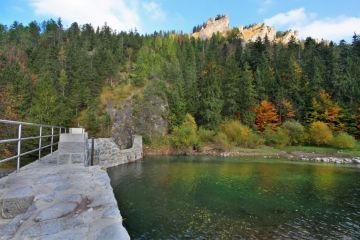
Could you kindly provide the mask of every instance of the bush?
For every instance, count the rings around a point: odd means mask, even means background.
[[[265,141],[263,137],[256,133],[252,132],[251,133],[249,138],[248,147],[255,147],[260,145],[264,145],[265,143]]]
[[[296,121],[287,121],[283,123],[282,128],[286,130],[288,134],[289,138],[289,144],[294,145],[298,145],[304,143],[306,138],[305,133],[305,129],[303,125]]]
[[[217,143],[220,146],[221,150],[225,151],[230,150],[231,150],[232,147],[227,136],[223,132],[219,132],[215,137],[214,139],[216,144]]]
[[[265,143],[268,145],[272,146],[281,147],[288,145],[290,140],[288,135],[287,130],[286,130],[282,128],[278,128],[275,130],[273,129],[269,126],[267,126],[264,132]]]
[[[199,142],[200,141],[202,143],[209,143],[214,141],[215,133],[214,131],[205,129],[201,127],[200,127],[198,131]]]
[[[226,122],[221,126],[221,132],[225,134],[227,137],[229,142],[233,143],[234,145],[241,146],[254,146],[262,143],[261,138],[256,134],[248,127],[235,120],[230,121]]]
[[[331,130],[326,123],[318,121],[311,123],[311,125],[309,131],[310,139],[312,142],[313,143],[317,145],[329,145],[331,142],[333,138],[333,135]]]
[[[331,142],[331,146],[342,149],[353,149],[356,145],[356,141],[354,137],[344,132],[342,132],[335,136]]]
[[[195,120],[190,114],[186,114],[186,116],[184,122],[179,127],[175,127],[172,134],[171,133],[170,141],[173,146],[178,149],[182,149],[184,150],[189,148],[193,148],[197,146],[199,141],[197,133],[197,126]]]

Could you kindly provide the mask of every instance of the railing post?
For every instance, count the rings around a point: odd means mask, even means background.
[[[91,160],[90,165],[93,166],[94,164],[94,139],[92,136],[91,141],[92,141],[91,146]]]
[[[40,126],[39,137],[39,155],[38,159],[40,162],[41,157],[41,153],[42,143],[42,126]]]
[[[17,153],[17,173],[20,172],[20,161],[21,155],[20,157],[21,153],[21,144],[22,128],[22,124],[19,124],[18,127],[18,138]]]
[[[53,152],[53,143],[54,131],[54,127],[52,127],[51,132],[51,155]]]

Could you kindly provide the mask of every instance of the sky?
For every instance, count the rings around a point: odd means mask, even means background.
[[[319,39],[338,41],[342,39],[349,41],[355,32],[360,34],[360,0],[0,0],[0,23],[10,26],[15,20],[27,24],[34,20],[41,22],[45,20],[61,18],[65,27],[75,21],[81,24],[90,23],[94,26],[101,26],[106,22],[110,27],[119,31],[136,29],[141,33],[150,33],[161,30],[175,30],[190,33],[195,25],[202,24],[210,17],[214,17],[218,14],[224,14],[230,17],[231,26],[248,25],[254,23],[263,22],[281,31],[292,29],[299,31],[300,37],[304,39],[309,36]]]

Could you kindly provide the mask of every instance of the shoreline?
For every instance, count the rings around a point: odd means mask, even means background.
[[[297,160],[317,162],[331,163],[338,164],[360,164],[360,156],[350,156],[346,154],[335,152],[325,152],[303,151],[286,151],[278,149],[273,152],[261,152],[261,149],[243,149],[246,151],[221,151],[213,149],[209,149],[201,151],[179,151],[169,147],[157,148],[144,147],[144,156],[210,156],[216,156],[225,158],[230,157],[252,157],[275,158],[282,158],[290,160]]]

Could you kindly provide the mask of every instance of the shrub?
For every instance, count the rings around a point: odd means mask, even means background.
[[[209,143],[214,141],[215,133],[214,131],[210,130],[200,127],[198,131],[199,142],[200,141],[202,143]]]
[[[271,146],[282,147],[286,146],[289,142],[290,140],[288,135],[287,130],[283,129],[284,128],[273,129],[269,126],[267,126],[264,132],[265,143]]]
[[[294,145],[296,145],[304,143],[306,138],[305,133],[305,129],[303,125],[296,121],[287,121],[283,123],[282,128],[286,130],[288,134],[289,138],[289,144]]]
[[[311,123],[311,125],[309,131],[310,138],[312,142],[313,143],[317,145],[329,145],[331,142],[333,138],[333,135],[331,130],[326,123],[318,121]]]
[[[227,137],[229,142],[233,143],[234,145],[241,146],[254,146],[262,143],[261,138],[256,134],[248,127],[235,120],[231,121],[225,122],[221,127],[221,132],[225,134]]]
[[[220,147],[222,151],[223,150],[226,151],[231,149],[232,147],[227,136],[223,132],[219,132],[215,137],[214,139],[216,144],[217,143]]]
[[[225,122],[221,127],[222,132],[227,136],[230,141],[238,145],[242,145],[246,142],[250,135],[251,130],[247,127],[243,125],[238,121],[234,120],[226,122]]]
[[[175,148],[180,149],[184,149],[184,150],[191,147],[193,148],[197,145],[199,141],[197,133],[197,126],[195,120],[190,114],[186,114],[185,120],[184,121],[179,127],[175,127],[172,134],[170,139],[171,143]]]
[[[342,149],[351,149],[355,147],[356,145],[356,141],[354,137],[344,132],[342,132],[340,133],[334,137],[332,141],[331,140],[331,145],[334,147]]]
[[[265,144],[265,141],[263,137],[256,133],[252,132],[251,133],[249,138],[248,147],[254,147]]]

